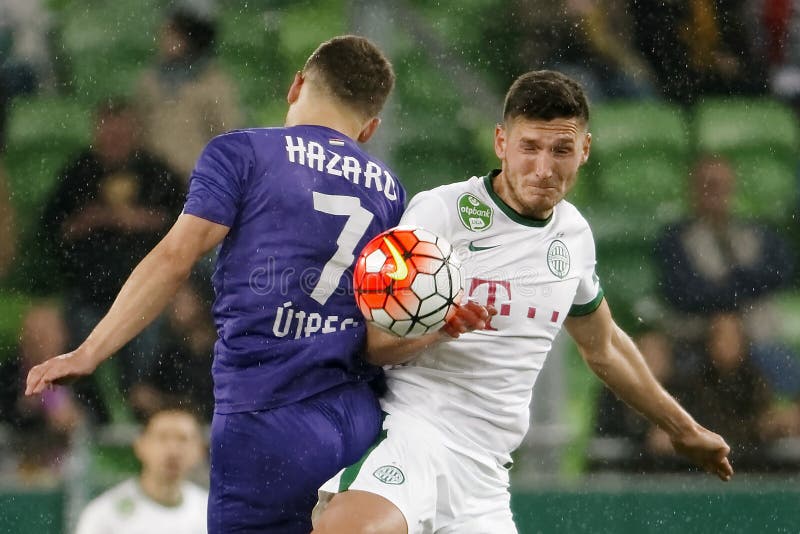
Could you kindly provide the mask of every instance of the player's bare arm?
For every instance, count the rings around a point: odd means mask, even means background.
[[[92,373],[97,366],[131,340],[156,318],[189,275],[196,261],[224,239],[229,229],[225,226],[217,224],[195,216],[182,214],[164,238],[137,266],[121,289],[111,308],[89,336],[76,350],[50,359],[32,368],[27,377],[26,395],[39,393],[51,385]]]
[[[607,304],[604,300],[596,311],[586,316],[567,318],[565,326],[577,345],[581,354],[593,372],[622,400],[667,432],[676,450],[707,471],[727,482],[734,473],[727,457],[731,450],[723,438],[698,424],[658,382],[651,373],[643,357],[634,343],[614,322]]]
[[[415,338],[402,338],[388,333],[373,325],[368,323],[367,346],[367,360],[374,365],[399,365],[412,360],[423,350],[439,343],[458,338],[462,333],[485,328],[490,317],[496,314],[496,310],[492,307],[485,307],[473,301],[457,306],[455,314],[444,325],[440,330]]]

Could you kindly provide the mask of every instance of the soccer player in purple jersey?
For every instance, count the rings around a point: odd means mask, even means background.
[[[211,431],[211,470],[208,518],[210,533],[310,532],[310,516],[320,484],[359,458],[380,432],[381,413],[372,384],[380,379],[381,369],[363,363],[366,327],[351,294],[353,258],[372,236],[398,223],[404,207],[404,191],[386,166],[360,149],[357,142],[367,142],[381,122],[377,117],[394,83],[393,67],[380,51],[365,38],[344,35],[323,43],[310,57],[289,88],[286,127],[234,131],[213,139],[202,153],[193,172],[183,213],[162,241],[138,264],[105,317],[75,351],[55,357],[29,371],[26,394],[36,394],[53,384],[89,374],[153,320],[167,304],[199,258],[221,243],[213,280],[216,296],[213,311],[219,335],[212,369],[216,405]],[[484,311],[465,304],[463,314],[448,325],[443,337],[483,325]]]

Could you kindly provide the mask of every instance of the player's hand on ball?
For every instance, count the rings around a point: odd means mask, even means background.
[[[453,338],[458,338],[460,334],[475,330],[485,329],[489,321],[497,312],[493,306],[486,307],[470,300],[463,304],[456,305],[455,312],[451,318],[444,324],[439,331]]]
[[[722,481],[729,481],[733,475],[733,469],[728,459],[730,448],[722,437],[698,425],[698,427],[688,434],[672,438],[672,444],[676,451],[686,457],[709,473],[716,474]]]
[[[65,384],[92,373],[96,366],[90,359],[81,354],[77,350],[50,359],[32,368],[28,373],[25,394],[30,395],[37,394],[54,385]]]

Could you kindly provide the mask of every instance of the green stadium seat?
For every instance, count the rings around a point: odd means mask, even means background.
[[[645,244],[637,245],[633,244],[603,245],[598,246],[597,274],[614,313],[616,322],[630,333],[636,332],[641,326],[641,321],[637,314],[638,304],[657,293],[658,276],[652,258],[653,253],[650,247]]]
[[[160,0],[116,0],[115,2],[105,3],[102,9],[91,8],[84,2],[67,2],[59,12],[62,42],[67,51],[76,55],[107,52],[116,47],[135,48],[139,50],[152,50],[154,43],[153,39],[164,12],[164,2]]]
[[[630,206],[634,209],[651,212],[666,209],[673,211],[679,210],[684,203],[687,169],[683,160],[648,156],[640,158],[630,158],[605,163],[598,176],[598,187],[602,194],[602,200],[619,206]]]
[[[134,90],[139,73],[154,55],[156,33],[162,10],[155,0],[144,0],[137,2],[122,0],[110,4],[102,9],[89,9],[77,6],[67,6],[61,14],[63,22],[61,36],[65,59],[71,76],[73,98],[90,108],[98,101],[109,96],[130,95]]]
[[[73,90],[76,95],[80,95],[77,99],[81,101],[87,109],[91,109],[99,102],[109,97],[132,97],[146,61],[138,57],[121,57],[119,53],[103,57],[92,55],[90,59],[86,59],[74,62],[72,71],[73,79]]]
[[[46,201],[48,195],[55,183],[59,172],[69,157],[71,151],[39,150],[29,148],[25,150],[13,149],[8,152],[6,162],[9,178],[10,198],[16,209],[18,229],[22,231],[35,219]]]
[[[341,1],[331,0],[324,0],[315,2],[295,2],[291,8],[280,13],[280,45],[287,58],[290,65],[297,66],[304,64],[309,54],[323,41],[346,32],[348,24],[344,7]]]
[[[69,157],[89,144],[91,135],[89,113],[84,106],[69,99],[58,97],[35,97],[26,99],[14,99],[10,111],[8,129],[8,148],[5,158],[9,179],[11,199],[16,208],[20,231],[24,232],[35,217],[54,183],[58,172]]]
[[[430,189],[438,186],[463,180],[468,178],[469,169],[474,167],[465,166],[458,151],[452,146],[441,141],[436,142],[419,138],[403,142],[394,148],[393,153],[394,169],[410,197],[421,191]]]
[[[30,298],[16,293],[4,292],[0,294],[0,359],[10,357],[16,353],[23,316],[30,304]]]
[[[603,287],[613,296],[619,298],[623,293],[638,298],[652,293],[656,284],[656,276],[655,269],[652,263],[652,253],[650,249],[644,246],[632,246],[628,247],[607,247],[598,249],[598,264],[597,268]]]
[[[665,224],[679,218],[686,210],[686,165],[684,161],[662,156],[642,154],[641,157],[632,157],[612,160],[603,164],[598,171],[596,188],[598,194],[584,207],[585,214],[590,222],[598,242],[640,242],[652,239]]]
[[[590,129],[593,133],[591,165],[589,169],[594,177],[596,194],[588,199],[584,211],[593,228],[598,243],[630,243],[637,245],[653,238],[667,222],[675,219],[685,212],[685,198],[687,163],[689,152],[689,130],[683,111],[675,105],[645,101],[641,102],[617,102],[596,106],[590,119]]]
[[[65,147],[75,149],[86,145],[90,138],[90,114],[85,106],[70,97],[45,97],[20,98],[14,99],[10,109],[7,135],[9,150],[33,147],[43,151]]]
[[[780,335],[782,339],[796,350],[800,354],[800,290],[794,290],[781,293],[777,295],[775,301],[780,319],[779,324],[781,328]]]
[[[795,159],[800,141],[800,132],[795,115],[788,107],[774,100],[737,98],[739,99],[709,99],[696,105],[694,113],[694,128],[697,139],[697,147],[700,152],[715,153],[731,156],[746,152]]]
[[[401,180],[409,195],[441,185],[464,180],[476,174],[484,175],[491,169],[485,167],[485,156],[475,149],[475,141],[468,130],[451,124],[447,136],[428,136],[425,130],[420,131],[416,137],[412,132],[407,136],[402,136],[392,150],[393,168]]]
[[[797,207],[798,196],[796,191],[797,177],[797,162],[789,164],[785,160],[767,155],[744,155],[732,158],[738,176],[733,206],[734,212],[743,217],[765,220],[775,223],[787,222]]]
[[[607,161],[635,154],[665,155],[680,159],[687,156],[689,149],[689,129],[683,112],[679,107],[665,103],[645,101],[633,101],[603,104],[593,107],[590,119],[590,130],[593,134],[592,149],[595,157],[603,164]]]

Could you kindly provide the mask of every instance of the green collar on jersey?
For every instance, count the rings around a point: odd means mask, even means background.
[[[484,183],[487,191],[491,198],[504,214],[516,223],[527,226],[534,227],[545,227],[552,219],[553,213],[546,219],[535,219],[523,216],[518,213],[511,207],[505,203],[495,191],[493,187],[493,179],[502,171],[499,169],[494,169],[484,177]]]

